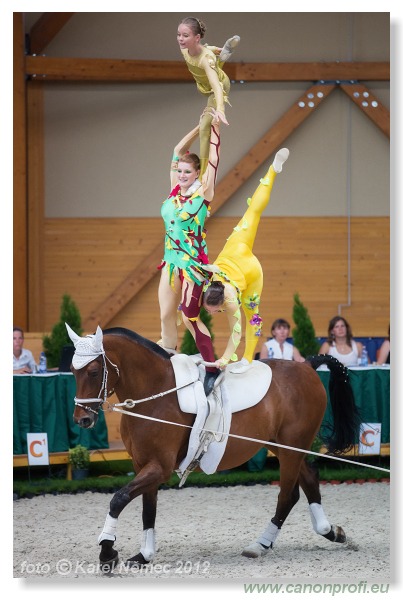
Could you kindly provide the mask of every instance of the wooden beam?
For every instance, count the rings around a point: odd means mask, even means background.
[[[44,242],[44,138],[44,87],[35,81],[29,81],[27,87],[27,195],[28,217],[28,320],[30,331],[42,331],[44,327],[45,316],[44,311]]]
[[[310,87],[249,151],[221,181],[217,186],[211,212],[212,216],[219,209],[268,158],[304,120],[310,116],[335,88],[335,84],[329,85],[317,85]],[[145,259],[141,261],[141,266],[137,267],[130,272],[125,279],[83,322],[84,331],[94,331],[99,323],[103,329],[120,311],[157,273],[157,262],[164,252],[164,244],[162,240]]]
[[[75,13],[70,13],[58,12],[52,13],[44,13],[35,23],[32,27],[30,33],[30,54],[40,54],[56,36],[59,32]]]
[[[124,307],[159,271],[157,270],[158,262],[164,254],[164,241],[162,240],[156,245],[151,253],[141,261],[141,265],[133,269],[122,282],[114,291],[93,310],[87,318],[83,320],[83,329],[87,332],[91,332],[96,330],[98,324],[104,329],[108,324]]]
[[[159,61],[107,59],[53,58],[40,56],[36,57],[27,56],[27,74],[47,81],[77,81],[152,82],[156,83],[175,82],[192,82],[193,78],[183,61]]]
[[[331,62],[327,63],[315,62],[309,63],[243,63],[234,64],[235,70],[235,74],[232,78],[237,80],[252,81],[328,81],[353,80],[382,81],[388,81],[390,78],[390,64],[387,62]],[[231,64],[225,67],[228,72]]]
[[[26,157],[26,100],[24,52],[25,46],[24,39],[23,14],[14,12],[13,17],[13,89],[14,95],[13,118],[13,132],[14,137],[13,152],[14,171],[13,176],[13,303],[13,314],[14,324],[26,329],[28,325],[28,293],[27,274],[28,270],[27,261],[27,216]]]
[[[388,138],[390,138],[390,113],[372,93],[367,87],[361,84],[346,84],[342,83],[340,87],[366,115],[367,117],[371,119]]]
[[[162,83],[167,82],[192,82],[193,78],[189,72],[184,61],[164,61],[112,59],[60,58],[37,56],[28,56],[26,60],[26,75],[44,78],[48,81],[122,81]],[[390,64],[386,62],[363,62],[323,63],[313,62],[311,63],[229,63],[224,67],[231,80],[240,81],[261,81],[265,82],[288,81],[320,81],[347,80],[390,81]]]
[[[268,158],[272,154],[280,147],[296,128],[300,126],[320,105],[336,87],[336,84],[311,86],[263,136],[221,181],[216,189],[211,211],[212,215],[223,206],[226,202]]]

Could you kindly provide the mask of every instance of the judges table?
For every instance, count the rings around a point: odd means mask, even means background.
[[[53,373],[30,375],[14,375],[13,380],[13,455],[27,454],[26,433],[47,433],[49,452],[62,452],[80,444],[90,449],[109,448],[108,436],[104,413],[100,410],[97,425],[92,429],[83,429],[73,423],[74,401],[76,390],[75,378],[72,373]]]
[[[108,448],[108,435],[104,414],[100,410],[97,424],[94,429],[84,430],[73,423],[74,399],[76,391],[75,377],[67,372],[42,375],[14,375],[14,455],[27,453],[26,433],[47,432],[49,452],[61,452],[80,444],[91,449]],[[349,375],[356,403],[360,411],[362,422],[382,424],[381,443],[386,444],[390,443],[390,370],[386,367],[369,366],[364,368],[349,368]],[[329,383],[330,372],[321,368],[317,372],[327,391]],[[328,404],[323,423],[331,419],[331,409]]]
[[[381,423],[381,444],[390,444],[390,370],[389,366],[370,366],[365,367],[352,367],[348,368],[350,382],[353,390],[355,402],[358,407],[362,423]],[[329,395],[329,384],[330,372],[321,368],[317,372]],[[331,409],[328,402],[327,408],[323,422],[331,421]]]

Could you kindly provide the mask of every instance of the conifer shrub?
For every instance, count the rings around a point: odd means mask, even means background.
[[[63,347],[67,345],[73,345],[68,335],[65,323],[68,323],[73,330],[80,336],[83,332],[81,325],[81,317],[78,309],[76,305],[69,295],[65,294],[62,299],[60,317],[60,319],[53,327],[50,335],[43,335],[43,347],[46,355],[48,368],[54,368],[59,366]]]
[[[296,326],[292,329],[293,343],[300,352],[303,357],[307,357],[311,355],[315,355],[319,352],[320,345],[316,337],[314,328],[307,309],[300,300],[298,292],[294,295],[293,320]]]

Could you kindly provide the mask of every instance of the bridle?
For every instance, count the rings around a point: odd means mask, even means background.
[[[102,406],[107,402],[107,398],[111,396],[115,392],[113,387],[108,393],[108,388],[107,384],[108,380],[108,370],[106,362],[107,361],[113,366],[119,379],[120,374],[118,366],[111,361],[106,355],[103,350],[98,356],[102,356],[102,382],[100,390],[97,398],[86,398],[84,399],[75,397],[74,400],[75,405],[81,407],[86,411],[97,415]],[[97,403],[100,405],[95,409],[90,407],[83,404],[83,403],[88,404],[93,403]],[[103,391],[103,399],[101,396]]]
[[[99,411],[105,403],[108,404],[109,410],[121,412],[118,407],[125,406],[129,408],[134,408],[137,404],[162,397],[176,391],[193,384],[199,379],[197,378],[184,384],[142,399],[135,400],[131,399],[127,399],[121,403],[110,404],[107,399],[114,394],[114,387],[108,392],[107,387],[108,375],[107,360],[115,369],[119,379],[120,373],[118,366],[111,361],[106,355],[105,351],[103,351],[97,356],[102,356],[103,361],[102,382],[100,390],[97,398],[86,398],[84,399],[75,397],[74,400],[75,405],[88,412],[98,415]],[[85,404],[98,403],[98,407],[94,409]],[[203,363],[209,367],[211,363]],[[103,391],[103,399],[101,396]]]

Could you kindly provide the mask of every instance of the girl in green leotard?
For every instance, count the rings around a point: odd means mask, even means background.
[[[166,349],[174,350],[177,345],[177,310],[180,301],[183,321],[191,333],[204,360],[208,362],[214,362],[214,352],[209,331],[200,318],[201,297],[206,278],[202,266],[208,263],[208,252],[205,239],[206,235],[204,225],[209,212],[210,204],[213,200],[220,150],[219,120],[215,111],[210,108],[212,121],[211,126],[209,164],[200,180],[200,163],[197,155],[187,152],[199,133],[199,125],[187,134],[175,148],[171,168],[171,193],[162,205],[161,212],[165,226],[165,251],[161,269],[161,276],[158,293],[161,319],[161,339],[159,344]],[[206,367],[208,372],[215,376],[219,373],[218,368]],[[205,382],[206,392],[210,391],[208,381],[214,378],[209,375]]]

